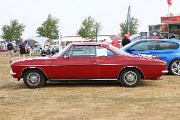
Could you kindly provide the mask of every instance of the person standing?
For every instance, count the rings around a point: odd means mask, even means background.
[[[130,39],[129,39],[127,34],[126,34],[123,39],[122,42],[122,46],[124,46],[130,43],[131,42]]]
[[[25,57],[26,51],[24,42],[21,40],[20,41],[19,45],[20,53],[20,58],[22,54],[24,58]]]
[[[12,43],[10,41],[7,45],[7,51],[8,49],[10,64],[13,60],[14,52],[14,47]]]
[[[116,35],[112,41],[111,44],[116,47],[119,48],[120,48],[119,42],[118,41],[120,37],[119,35]]]

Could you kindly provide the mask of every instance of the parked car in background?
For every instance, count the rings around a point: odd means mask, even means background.
[[[180,75],[180,40],[170,39],[146,39],[144,40],[140,40],[132,42],[126,46],[125,46],[122,48],[121,49],[128,53],[138,55],[143,54],[156,56],[158,58],[166,62],[167,64],[167,68],[169,72],[170,73],[174,75]]]
[[[163,72],[166,72],[166,63],[158,59],[152,59],[135,56],[128,54],[111,45],[107,43],[85,42],[79,43],[72,43],[67,46],[62,52],[54,56],[50,57],[46,57],[34,58],[22,60],[15,61],[11,63],[11,75],[19,80],[23,78],[25,85],[30,88],[35,88],[42,87],[46,81],[52,81],[67,80],[82,79],[84,80],[89,79],[94,80],[105,79],[118,80],[123,86],[130,87],[134,87],[138,85],[141,79],[158,78],[162,76]]]
[[[59,48],[45,48],[41,50],[41,56],[52,55],[54,55],[58,53],[59,52]]]

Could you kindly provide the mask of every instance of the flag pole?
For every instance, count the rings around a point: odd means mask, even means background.
[[[168,6],[168,16],[170,16],[170,8],[172,5],[172,0],[167,0]]]

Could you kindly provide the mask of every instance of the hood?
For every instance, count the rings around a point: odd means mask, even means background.
[[[33,58],[29,58],[17,60],[12,61],[11,64],[11,65],[17,63],[28,61],[39,60],[47,60],[51,58],[49,57],[37,57]]]

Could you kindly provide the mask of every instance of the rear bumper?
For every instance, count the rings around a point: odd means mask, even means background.
[[[167,74],[168,72],[168,70],[164,70],[163,69],[162,74]]]

